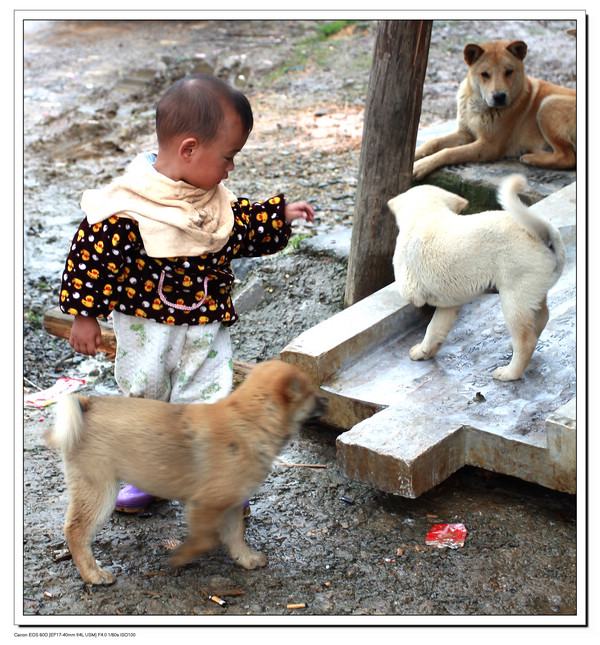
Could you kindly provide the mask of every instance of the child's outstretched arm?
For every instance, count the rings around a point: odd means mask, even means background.
[[[309,222],[314,221],[314,210],[311,205],[304,201],[299,201],[291,203],[285,205],[285,218],[287,223],[290,224],[293,220],[302,218]]]
[[[73,349],[79,353],[94,356],[101,342],[101,331],[97,318],[79,315],[75,315],[69,339],[69,343]]]

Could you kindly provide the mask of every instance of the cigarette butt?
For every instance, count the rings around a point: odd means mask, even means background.
[[[327,465],[323,464],[298,463],[294,463],[277,461],[274,465],[285,467],[313,468],[327,468]]]
[[[227,605],[227,601],[220,597],[214,595],[210,595],[209,598],[212,601],[220,605],[221,606],[225,606]]]
[[[294,604],[289,604],[285,607],[288,609],[302,609],[307,607],[306,603],[296,603]]]
[[[348,504],[354,504],[354,499],[350,498],[346,496],[341,496],[340,499]]]

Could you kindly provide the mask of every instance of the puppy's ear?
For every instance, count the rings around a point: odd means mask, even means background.
[[[403,194],[400,194],[393,198],[388,201],[387,205],[390,211],[393,215],[396,221],[397,227],[400,228],[401,220],[402,204],[402,200],[401,198]]]
[[[287,404],[290,404],[301,399],[304,395],[305,389],[305,385],[302,379],[299,375],[287,375],[281,385],[281,393],[282,397]]]
[[[458,214],[462,212],[466,208],[469,203],[466,199],[458,195],[454,195],[453,198],[451,208],[454,212]]]
[[[484,50],[481,46],[471,43],[466,45],[463,51],[464,61],[470,66],[478,60],[484,52]]]
[[[525,42],[521,41],[513,41],[505,48],[518,59],[522,61],[526,56],[527,50],[527,46]]]

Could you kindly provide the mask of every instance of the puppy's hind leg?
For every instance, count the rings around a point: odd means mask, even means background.
[[[251,550],[247,545],[244,539],[244,534],[243,507],[241,505],[231,508],[226,512],[220,534],[222,542],[227,546],[230,555],[235,563],[247,569],[254,569],[266,565],[267,559],[265,555],[259,552]]]
[[[431,358],[436,354],[445,341],[460,312],[461,306],[456,307],[437,307],[429,324],[422,342],[412,347],[409,352],[409,355],[412,360],[423,360]]]
[[[547,300],[545,296],[539,308],[535,315],[535,332],[538,338],[541,334],[545,327],[549,319],[549,311],[547,305]]]
[[[93,555],[91,544],[95,534],[108,518],[113,510],[118,492],[118,482],[111,483],[90,481],[80,477],[77,482],[69,486],[70,501],[67,511],[64,531],[69,550],[76,566],[83,580],[92,584],[112,584],[115,580],[115,576],[110,571],[101,569]]]
[[[493,373],[493,378],[502,381],[509,381],[518,380],[522,375],[530,361],[538,340],[539,335],[545,326],[548,318],[548,313],[545,298],[539,311],[517,308],[512,305],[510,296],[503,296],[501,292],[500,297],[507,326],[512,337],[513,353],[510,363],[506,366],[498,367]]]

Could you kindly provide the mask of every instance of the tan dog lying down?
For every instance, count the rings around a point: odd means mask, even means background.
[[[296,367],[274,360],[256,366],[242,385],[227,397],[213,404],[185,405],[118,396],[87,397],[72,395],[59,402],[56,425],[47,435],[48,444],[62,449],[67,487],[70,497],[65,526],[65,534],[70,552],[83,580],[95,584],[112,584],[116,578],[110,571],[101,569],[92,554],[91,540],[114,509],[120,481],[126,481],[149,493],[165,499],[176,499],[186,502],[190,536],[172,554],[170,564],[179,566],[223,542],[235,562],[248,569],[265,566],[267,557],[249,549],[244,540],[243,503],[261,484],[270,470],[273,459],[304,422],[325,412],[325,400],[310,387],[307,377]]]
[[[518,157],[524,163],[545,168],[569,169],[576,165],[576,90],[526,76],[523,62],[528,48],[523,41],[493,41],[481,45],[469,44],[464,48],[464,58],[469,67],[467,76],[460,86],[457,96],[458,128],[454,133],[433,139],[418,147],[416,151],[413,178],[420,180],[437,168],[447,165],[491,161],[506,157]]]
[[[525,179],[517,174],[504,180],[499,192],[499,200],[505,211],[493,211],[464,216],[458,215],[468,202],[459,196],[432,185],[417,186],[387,202],[395,216],[399,231],[393,262],[396,281],[403,297],[418,307],[428,304],[436,308],[422,343],[410,348],[410,359],[419,360],[432,358],[443,344],[463,305],[492,287],[498,290],[504,316],[513,342],[513,356],[509,365],[497,368],[492,375],[503,382],[519,379],[528,365],[540,334],[546,325],[549,316],[546,301],[547,292],[559,279],[565,263],[565,250],[560,234],[553,225],[527,208],[516,194],[526,186]]]

